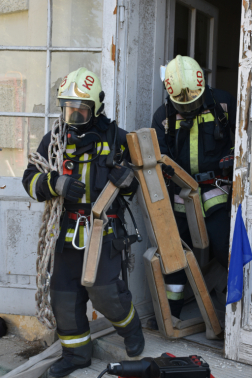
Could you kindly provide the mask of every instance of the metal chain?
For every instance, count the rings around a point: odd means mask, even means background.
[[[60,231],[60,219],[62,212],[64,199],[61,195],[45,202],[45,207],[42,219],[42,224],[39,233],[39,240],[37,250],[38,257],[36,262],[37,276],[36,282],[37,286],[37,291],[35,295],[36,303],[36,315],[39,321],[50,329],[56,329],[56,321],[49,299],[49,292],[50,280],[53,273],[55,248]],[[67,141],[66,125],[63,120],[61,115],[53,124],[51,134],[51,140],[48,149],[48,161],[39,154],[38,152],[30,154],[28,160],[30,164],[35,164],[38,170],[43,173],[47,173],[51,171],[57,171],[61,176],[63,173],[63,155],[66,149]]]

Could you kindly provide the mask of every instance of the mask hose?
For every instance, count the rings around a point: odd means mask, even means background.
[[[98,154],[94,157],[92,159],[81,161],[76,160],[72,158],[65,152],[66,157],[70,160],[78,164],[88,163],[93,161],[98,158],[101,154],[103,150],[103,142],[101,137],[98,133],[94,132],[88,132],[76,137],[80,138],[84,138],[87,135],[91,134],[96,135],[101,143],[101,148]]]

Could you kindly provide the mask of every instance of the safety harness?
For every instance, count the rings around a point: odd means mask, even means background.
[[[223,177],[219,175],[216,175],[214,171],[210,171],[206,172],[192,174],[193,178],[201,185],[212,185],[217,188],[211,191],[211,198],[208,196],[203,194],[202,199],[203,200],[202,207],[206,212],[208,209],[216,204],[222,203],[227,201],[227,196],[230,191],[230,186],[232,183],[227,176]],[[165,132],[165,140],[170,155],[176,162],[179,154],[179,128],[176,134],[176,126],[177,114],[168,97],[165,102],[166,118],[164,126]],[[214,118],[215,125],[214,130],[214,140],[222,140],[224,136],[224,129],[227,127],[228,121],[223,108],[214,96],[213,89],[209,86],[208,92],[212,99],[212,104],[204,103],[203,106],[206,111],[208,108]],[[174,210],[181,212],[185,212],[183,201],[181,201],[175,193],[174,185],[170,183],[169,193],[172,199],[175,197]],[[175,143],[175,157],[170,148],[169,138],[176,138]],[[204,202],[208,201],[208,203],[205,209]],[[219,197],[215,202],[214,197]],[[226,184],[225,187],[220,184]],[[204,201],[203,197],[208,199]],[[209,98],[207,102],[211,102]],[[189,128],[187,132],[191,132]]]

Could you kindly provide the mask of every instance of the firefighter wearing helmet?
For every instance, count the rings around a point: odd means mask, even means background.
[[[115,248],[119,241],[124,242],[127,232],[124,226],[124,213],[121,205],[123,196],[136,192],[137,183],[132,170],[128,165],[129,155],[126,140],[126,131],[119,128],[103,114],[105,94],[102,90],[100,81],[94,73],[83,67],[69,74],[63,79],[58,92],[58,105],[62,110],[62,117],[67,126],[67,143],[62,176],[55,171],[44,173],[39,172],[35,165],[29,163],[23,177],[23,185],[30,196],[40,202],[59,196],[64,196],[64,210],[61,222],[61,231],[56,245],[54,271],[51,281],[50,290],[51,303],[57,323],[57,332],[63,348],[62,358],[51,366],[50,374],[55,377],[63,377],[77,369],[89,366],[91,362],[92,346],[88,319],[86,313],[88,299],[92,301],[93,307],[109,320],[119,335],[123,337],[128,357],[138,356],[144,349],[144,339],[138,314],[132,303],[132,296],[124,281],[119,278],[121,267],[121,252]],[[77,238],[73,243],[73,235],[79,215],[89,216],[92,206],[109,180],[120,188],[120,193],[107,212],[109,222],[104,232],[101,256],[95,284],[91,287],[81,286],[81,278],[84,252],[83,239],[85,244],[86,232],[84,222],[79,224]],[[48,161],[48,148],[51,138],[51,131],[43,137],[37,151]],[[112,243],[116,238],[117,244]]]
[[[216,179],[232,180],[233,153],[230,129],[234,134],[236,114],[236,101],[228,92],[209,87],[205,82],[203,70],[195,60],[189,57],[179,55],[166,66],[164,82],[168,95],[164,104],[158,108],[153,117],[152,126],[156,130],[162,155],[166,154],[174,160],[198,182],[202,205],[202,211],[205,218],[210,244],[210,258],[214,258],[227,269],[228,260],[230,221],[231,187],[219,180],[221,188],[215,187]],[[165,276],[167,295],[170,304],[172,315],[179,318],[184,300],[184,287],[187,281],[184,269],[173,274]],[[174,207],[174,211],[181,238],[192,248],[193,248],[186,217],[183,199],[179,196],[180,190],[177,186],[170,183],[169,191]],[[150,320],[150,326],[156,328],[155,320]]]

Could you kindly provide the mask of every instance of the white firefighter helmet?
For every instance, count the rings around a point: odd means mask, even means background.
[[[63,118],[65,122],[71,125],[76,125],[76,126],[88,123],[93,115],[97,118],[104,108],[103,102],[105,95],[102,89],[99,78],[95,74],[84,67],[82,67],[77,70],[72,72],[65,76],[59,88],[57,97],[58,103],[57,105],[63,107]]]
[[[205,83],[203,71],[197,62],[193,58],[185,56],[177,55],[174,59],[169,62],[166,68],[165,75],[165,86],[167,91],[174,106],[179,113],[189,112],[197,109],[203,104],[204,100]]]

